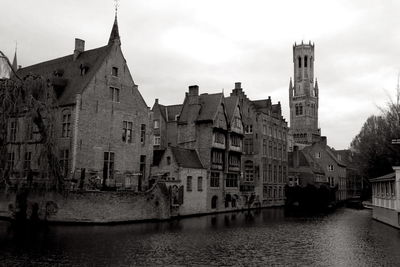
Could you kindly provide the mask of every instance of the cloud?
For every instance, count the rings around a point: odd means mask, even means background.
[[[123,50],[133,77],[146,101],[151,107],[156,97],[164,104],[181,103],[189,85],[198,83],[201,92],[225,92],[226,96],[234,86],[234,82],[241,81],[246,94],[253,100],[271,96],[274,103],[281,101],[284,114],[288,121],[288,80],[293,74],[292,43],[311,40],[315,43],[315,75],[318,79],[320,90],[320,109],[319,116],[323,134],[327,135],[329,143],[336,148],[347,147],[368,116],[379,112],[376,106],[384,104],[388,99],[387,92],[393,97],[399,67],[400,49],[400,33],[395,26],[400,24],[400,17],[396,15],[400,5],[398,1],[357,0],[353,1],[267,1],[255,0],[246,2],[237,0],[201,1],[175,0],[120,1],[118,16]],[[30,1],[17,0],[2,2],[2,9],[7,10],[0,18],[0,49],[8,55],[13,55],[16,40],[18,40],[18,62],[24,66],[72,53],[75,36],[86,40],[87,49],[106,44],[114,18],[113,1],[99,0],[81,1],[75,0],[64,2],[46,0]]]

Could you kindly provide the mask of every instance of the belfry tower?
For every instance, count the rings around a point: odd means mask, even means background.
[[[289,91],[290,119],[290,129],[296,143],[309,144],[319,140],[320,136],[320,130],[318,127],[319,90],[317,81],[314,82],[314,44],[309,43],[304,45],[303,42],[298,45],[294,44],[293,49],[294,76],[292,81],[290,78]]]

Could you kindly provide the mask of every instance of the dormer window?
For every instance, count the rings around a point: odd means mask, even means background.
[[[116,67],[112,67],[112,76],[117,77],[118,77],[118,68]]]

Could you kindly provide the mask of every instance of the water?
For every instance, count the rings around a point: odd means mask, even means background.
[[[271,265],[312,266],[400,266],[400,231],[371,219],[371,212],[367,210],[340,209],[330,215],[310,217],[285,217],[282,209],[266,209],[258,212],[242,212],[183,219],[169,222],[107,226],[50,226],[37,231],[33,234],[26,229],[15,229],[7,222],[0,222],[0,265],[70,266],[75,265],[87,266],[178,265],[213,265],[266,266]]]

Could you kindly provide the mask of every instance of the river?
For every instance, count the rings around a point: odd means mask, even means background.
[[[371,211],[365,210],[339,209],[332,214],[307,217],[292,217],[284,215],[283,209],[278,208],[257,211],[220,214],[155,223],[146,223],[106,226],[75,226],[55,225],[44,227],[35,231],[12,227],[9,222],[0,221],[0,266],[55,266],[123,266],[186,265],[263,266],[274,265],[297,266],[400,266],[400,230],[391,227],[371,219]]]

